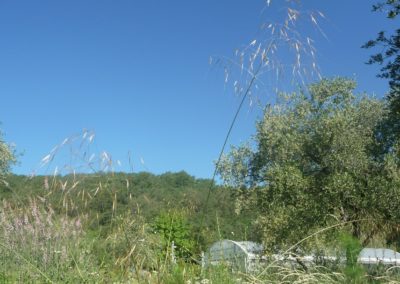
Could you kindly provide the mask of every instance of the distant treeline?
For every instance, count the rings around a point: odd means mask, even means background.
[[[94,231],[106,231],[111,224],[114,217],[128,212],[142,216],[150,224],[160,215],[172,213],[183,216],[193,234],[193,240],[200,240],[198,249],[205,246],[218,239],[223,238],[242,240],[248,239],[255,240],[257,236],[252,228],[252,222],[255,212],[246,211],[235,215],[235,199],[231,190],[214,184],[207,205],[206,200],[212,181],[208,179],[198,179],[183,171],[175,173],[168,172],[160,175],[155,175],[147,172],[131,173],[80,174],[61,176],[38,176],[30,177],[22,175],[9,175],[6,180],[7,184],[0,184],[0,198],[19,206],[26,204],[34,198],[42,201],[44,205],[50,205],[58,214],[67,214],[72,217],[84,214],[88,214],[89,228]]]

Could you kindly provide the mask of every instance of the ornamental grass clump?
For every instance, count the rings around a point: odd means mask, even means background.
[[[88,246],[84,247],[83,241],[84,233],[82,229],[82,224],[85,220],[84,216],[73,218],[56,215],[50,206],[44,206],[37,201],[32,199],[25,208],[18,207],[10,203],[5,201],[1,204],[0,211],[0,273],[5,280],[10,281],[59,281],[68,279],[76,281],[88,278],[92,278],[97,275],[96,270],[92,266]]]

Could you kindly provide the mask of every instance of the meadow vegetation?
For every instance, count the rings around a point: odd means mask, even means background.
[[[148,173],[129,174],[125,173],[104,173],[57,176],[38,176],[32,177],[12,175],[7,175],[6,180],[0,187],[0,195],[2,200],[0,213],[1,265],[0,278],[6,282],[96,282],[106,283],[118,281],[125,282],[133,281],[159,283],[169,282],[176,283],[175,276],[187,280],[201,277],[200,253],[218,238],[245,239],[251,232],[252,211],[235,217],[233,207],[234,199],[229,190],[218,186],[215,193],[218,198],[211,200],[209,206],[213,209],[206,213],[202,228],[199,222],[210,180],[196,179],[184,172],[178,173],[166,173],[158,176]],[[176,265],[172,265],[171,253],[173,242]]]

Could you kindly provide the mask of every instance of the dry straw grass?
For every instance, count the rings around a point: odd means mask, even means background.
[[[286,7],[278,10],[278,17],[275,11],[268,8],[276,3],[268,1],[263,13],[268,17],[277,19],[276,21],[268,20],[262,24],[259,35],[249,41],[247,45],[236,50],[233,58],[222,56],[210,56],[210,64],[214,64],[223,69],[225,84],[231,83],[234,93],[239,96],[247,95],[250,99],[250,105],[266,96],[270,97],[287,84],[301,85],[305,86],[310,81],[321,78],[321,73],[317,58],[317,50],[315,43],[314,36],[326,36],[321,25],[326,16],[320,11],[304,11],[300,1],[285,1]]]

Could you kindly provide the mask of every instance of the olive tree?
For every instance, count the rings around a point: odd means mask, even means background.
[[[266,244],[277,246],[294,243],[313,232],[336,223],[349,224],[346,228],[355,237],[361,239],[366,243],[386,226],[399,220],[400,198],[400,173],[395,150],[382,156],[376,155],[381,135],[376,129],[386,114],[384,102],[367,96],[353,94],[355,82],[340,77],[331,80],[325,79],[308,87],[308,89],[292,94],[281,94],[277,103],[266,108],[262,120],[258,122],[253,148],[246,146],[236,148],[224,157],[219,169],[222,179],[236,190],[243,206],[248,205],[259,210],[259,216],[255,221]]]
[[[389,93],[387,94],[388,106],[390,113],[382,125],[385,129],[386,143],[385,150],[390,151],[392,146],[400,137],[400,53],[400,29],[398,28],[391,33],[384,31],[379,32],[375,40],[370,40],[361,47],[376,50],[376,53],[370,56],[367,64],[377,64],[380,68],[380,73],[376,76],[388,80],[389,84]],[[384,12],[389,21],[396,21],[400,12],[400,0],[385,0],[373,5],[373,11]]]

